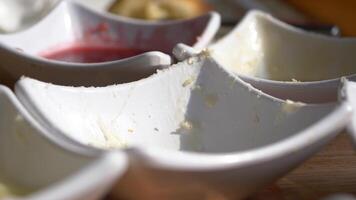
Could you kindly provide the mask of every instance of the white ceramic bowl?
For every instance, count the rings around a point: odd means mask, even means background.
[[[131,164],[127,177],[115,188],[114,193],[119,197],[138,199],[173,199],[226,198],[236,199],[243,198],[272,182],[292,169],[319,150],[335,136],[350,121],[351,111],[348,103],[312,105],[280,100],[262,93],[221,67],[210,58],[205,59],[201,56],[191,58],[140,81],[130,83],[99,88],[69,87],[54,85],[27,78],[21,79],[16,85],[16,94],[32,115],[46,129],[55,135],[69,137],[80,146],[87,145],[88,152],[94,150],[101,152],[97,147],[103,148],[127,146]]]
[[[126,170],[127,162],[126,156],[119,152],[114,153],[100,154],[95,154],[75,144],[69,140],[57,135],[50,134],[37,123],[22,106],[12,92],[4,86],[0,86],[0,150],[0,183],[4,183],[16,189],[31,191],[29,195],[16,198],[23,200],[50,200],[88,199],[97,199],[105,193]]]
[[[126,169],[126,165],[127,161],[125,155],[119,152],[109,152],[103,154],[87,166],[85,166],[77,172],[73,172],[69,177],[64,178],[60,181],[34,193],[24,197],[18,197],[13,200],[84,200],[99,200],[103,199],[116,182],[120,180]]]
[[[356,107],[356,82],[345,80],[347,79],[343,79],[343,85],[340,90],[340,95],[339,93],[340,99],[342,99],[344,101],[348,101],[351,106],[355,111]],[[349,123],[348,128],[349,132],[351,135],[353,139],[354,144],[356,147],[356,114],[354,111],[353,114],[352,121]]]
[[[229,33],[221,39],[208,47],[213,58],[224,67],[228,68],[238,74],[241,78],[255,87],[271,95],[279,98],[312,103],[321,103],[337,101],[337,89],[340,81],[340,77],[346,76],[350,79],[355,79],[355,75],[356,69],[354,65],[356,58],[353,53],[356,49],[356,40],[351,38],[337,38],[304,31],[280,21],[265,13],[258,11],[250,11],[236,27]],[[177,58],[181,60],[199,52],[193,48],[182,45],[178,45],[174,51]]]
[[[215,34],[219,26],[220,16],[216,13],[211,13],[194,19],[168,22],[146,22],[97,12],[79,4],[68,0],[64,0],[50,13],[43,19],[28,29],[17,33],[0,35],[0,82],[10,85],[23,75],[58,84],[83,86],[104,85],[133,81],[153,74],[156,70],[171,65],[171,56],[158,52],[150,52],[116,61],[86,64],[56,61],[42,58],[38,54],[44,54],[52,49],[56,49],[83,40],[103,44],[113,45],[124,49],[139,49],[145,51],[157,51],[170,52],[177,42],[186,42],[200,49],[205,47]],[[185,30],[178,34],[177,30]]]

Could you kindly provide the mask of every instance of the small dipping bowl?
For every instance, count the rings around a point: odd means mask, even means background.
[[[10,89],[4,86],[0,86],[0,110],[1,108],[0,126],[0,199],[33,200],[67,200],[98,199],[104,195],[126,170],[127,164],[126,156],[120,152],[99,154],[95,154],[85,149],[85,150],[64,137],[48,133],[32,118],[15,96]]]
[[[130,163],[127,175],[114,187],[113,196],[126,199],[242,199],[271,183],[288,172],[318,151],[338,134],[349,122],[352,115],[350,105],[346,102],[315,105],[281,100],[265,94],[259,91],[219,65],[212,59],[203,54],[188,59],[181,63],[159,71],[155,75],[130,83],[94,88],[60,86],[46,83],[29,78],[23,78],[16,84],[15,93],[31,114],[46,130],[59,137],[67,137],[80,146],[86,146],[87,151],[124,148],[130,159]]]
[[[231,70],[238,75],[245,81],[266,93],[282,99],[288,99],[310,103],[319,103],[332,102],[337,100],[337,94],[340,78],[344,76],[352,80],[356,79],[356,66],[355,68],[356,58],[353,54],[356,50],[356,39],[348,38],[337,38],[309,32],[299,29],[280,21],[265,13],[258,11],[250,11],[236,27],[224,37],[208,47],[208,51],[214,59],[223,66]],[[193,48],[182,44],[178,44],[173,52],[180,61],[188,57],[199,52]]]
[[[10,86],[23,75],[58,84],[82,86],[105,85],[133,81],[151,75],[158,69],[171,65],[171,56],[160,52],[170,52],[176,43],[185,42],[200,49],[205,47],[215,34],[219,26],[220,18],[217,13],[211,13],[194,19],[168,22],[146,22],[97,12],[73,1],[65,0],[57,5],[53,11],[40,21],[28,29],[17,33],[0,35],[0,82]]]

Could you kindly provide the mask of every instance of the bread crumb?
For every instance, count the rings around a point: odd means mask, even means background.
[[[186,120],[180,123],[180,127],[186,130],[192,130],[193,128],[193,124],[189,121]]]
[[[190,66],[191,65],[194,63],[194,58],[193,57],[189,57],[187,60],[187,62]]]
[[[282,105],[282,111],[286,113],[291,113],[295,112],[301,108],[302,107],[306,105],[305,103],[301,102],[295,102],[291,100],[287,99]]]
[[[195,79],[193,79],[195,78],[191,76],[183,82],[182,87],[186,87],[192,83],[193,83]]]

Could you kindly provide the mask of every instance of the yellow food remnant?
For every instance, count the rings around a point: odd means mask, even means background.
[[[175,19],[182,19],[189,18],[201,15],[211,9],[209,5],[205,1],[201,0],[117,0],[111,7],[109,10],[110,12],[121,15],[131,17],[152,20]]]
[[[200,53],[199,55],[206,58],[211,57],[212,51],[213,50],[209,49],[205,48],[207,49],[203,49]]]
[[[305,106],[305,103],[299,102],[295,102],[291,100],[287,100],[283,103],[282,107],[282,111],[286,113],[291,113],[295,112],[301,108],[301,107]]]
[[[192,130],[193,129],[193,125],[190,121],[184,120],[186,121],[181,122],[180,127],[187,130]]]
[[[22,196],[27,194],[30,193],[30,190],[22,189],[24,188],[15,187],[11,185],[5,184],[1,182],[0,183],[0,199],[6,198],[7,197]]]
[[[100,148],[107,149],[120,148],[124,148],[128,146],[127,142],[115,135],[117,135],[107,129],[103,124],[99,122],[99,127],[102,134],[104,138],[104,141],[99,141],[97,140],[89,142],[88,145]]]
[[[208,94],[210,95],[205,95],[204,99],[205,103],[206,106],[210,108],[211,108],[216,105],[216,104],[218,100],[218,96],[215,94]]]
[[[187,87],[189,85],[194,82],[195,78],[194,77],[190,77],[184,81],[182,85],[183,87]]]
[[[192,65],[194,62],[194,57],[190,57],[187,59],[187,63],[190,65]]]

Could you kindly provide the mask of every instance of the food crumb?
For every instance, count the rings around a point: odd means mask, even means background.
[[[189,85],[193,82],[194,82],[194,78],[192,77],[190,77],[184,81],[182,85],[182,87],[187,87]]]
[[[180,123],[180,127],[184,129],[189,130],[193,129],[193,124],[189,121],[186,120]]]
[[[159,129],[158,128],[154,128],[155,131],[159,131]]]
[[[202,88],[199,84],[195,84],[193,87],[193,90],[201,90]]]
[[[211,51],[213,50],[209,49],[203,49],[200,53],[200,55],[206,58],[211,57]]]
[[[121,138],[120,138],[118,134],[115,134],[110,130],[100,121],[98,123],[100,131],[104,138],[104,141],[93,140],[88,142],[88,145],[96,147],[105,149],[109,149],[126,148],[128,145],[126,141]]]
[[[302,107],[305,106],[305,103],[301,102],[295,102],[291,100],[287,99],[283,104],[282,107],[282,111],[286,113],[291,113],[295,112]]]
[[[205,105],[210,108],[211,108],[216,105],[216,104],[218,100],[218,96],[215,94],[210,94],[208,95],[207,95],[204,97]]]
[[[135,131],[132,129],[128,129],[129,134],[130,133],[133,133]]]
[[[187,60],[187,62],[189,65],[193,64],[194,60],[194,58],[193,57],[189,57]]]

